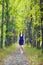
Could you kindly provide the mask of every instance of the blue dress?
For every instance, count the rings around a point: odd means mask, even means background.
[[[19,45],[23,45],[24,41],[23,38],[23,34],[21,37],[20,35],[19,44]]]

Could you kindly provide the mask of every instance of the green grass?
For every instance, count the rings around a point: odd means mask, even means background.
[[[12,52],[16,49],[17,44],[12,44],[14,45],[9,46],[6,48],[0,49],[0,61]]]
[[[39,62],[43,62],[43,57],[42,50],[41,49],[37,49],[32,47],[29,45],[30,46],[26,45],[24,47],[26,51],[27,55],[29,59],[32,63],[32,65],[38,65]]]

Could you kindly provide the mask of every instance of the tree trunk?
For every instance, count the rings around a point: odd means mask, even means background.
[[[43,26],[42,28],[42,53],[43,51]]]
[[[6,0],[6,37],[5,46],[8,46],[9,45],[9,41],[8,30],[8,25],[9,19],[9,15],[8,6],[9,8],[8,3],[10,1]]]
[[[38,26],[37,29],[38,29],[37,32],[37,37],[40,38],[40,26]],[[39,50],[40,46],[40,40],[41,39],[37,40],[37,47]]]
[[[3,28],[4,16],[4,0],[2,0],[2,18],[1,29],[1,49],[3,46]]]

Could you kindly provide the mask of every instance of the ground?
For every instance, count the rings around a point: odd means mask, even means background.
[[[3,50],[0,50],[1,51],[0,56],[0,65],[43,65],[43,56],[41,52],[42,51],[35,48],[31,47],[27,45],[24,45],[24,49],[23,52],[25,53],[22,54],[18,45],[16,44],[13,45]]]
[[[2,60],[3,64],[4,65],[30,65],[30,62],[29,64],[28,59],[26,55],[25,56],[25,51],[22,55],[19,48],[13,52],[9,55],[8,54],[7,58],[5,58]]]

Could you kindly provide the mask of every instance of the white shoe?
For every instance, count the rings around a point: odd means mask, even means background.
[[[21,48],[20,50],[21,54],[23,54],[23,50]]]
[[[23,54],[23,50],[21,50],[21,54]]]
[[[23,51],[20,53],[23,54]]]

